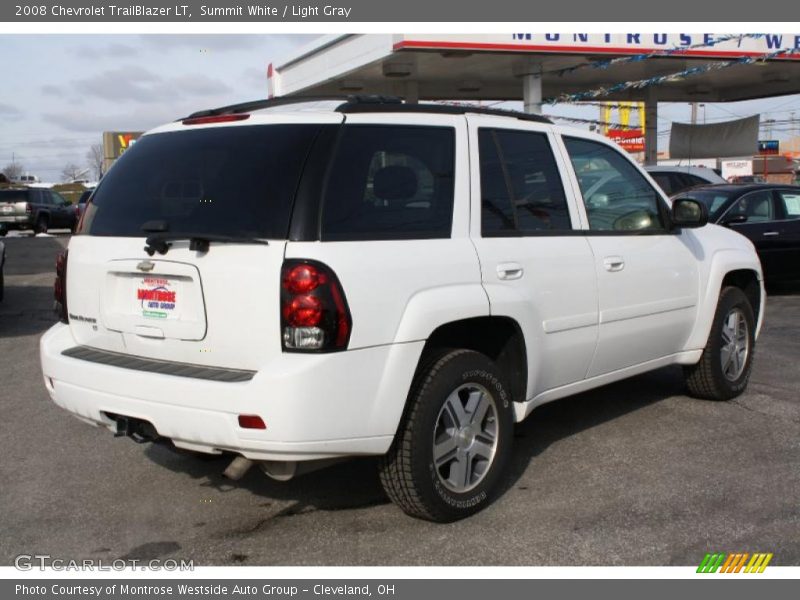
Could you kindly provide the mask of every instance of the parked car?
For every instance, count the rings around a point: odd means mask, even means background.
[[[75,211],[71,203],[56,192],[47,189],[33,188],[6,188],[0,190],[0,235],[5,235],[10,230],[32,230],[36,233],[46,233],[49,228],[74,230],[77,223]]]
[[[764,307],[761,267],[751,242],[727,229],[706,225],[706,206],[692,199],[669,202],[625,152],[601,135],[556,126],[543,117],[472,107],[403,104],[395,100],[370,97],[304,107],[301,100],[262,101],[204,111],[147,133],[116,162],[95,191],[79,230],[59,259],[55,290],[61,321],[42,336],[40,349],[45,386],[54,402],[82,420],[143,441],[163,438],[181,449],[235,455],[225,473],[235,480],[254,464],[278,480],[353,455],[380,455],[380,478],[388,496],[410,515],[437,521],[460,519],[486,506],[498,489],[513,443],[513,426],[542,404],[666,365],[682,364],[691,395],[724,401],[740,395],[747,385]],[[595,187],[597,174],[614,185]]]
[[[800,280],[800,186],[761,183],[716,185],[695,188],[676,197],[689,196],[704,203],[708,209],[711,221],[730,228],[745,236],[753,242],[760,257],[766,282],[771,283]]]
[[[84,191],[79,198],[78,202],[75,205],[76,220],[79,222],[84,212],[91,195],[94,191],[94,188],[91,188]]]
[[[681,166],[663,166],[649,165],[644,168],[667,195],[672,196],[695,186],[722,183],[727,181],[713,169],[703,167]]]
[[[4,243],[0,240],[0,302],[2,302],[4,298],[4,271],[6,256]]]

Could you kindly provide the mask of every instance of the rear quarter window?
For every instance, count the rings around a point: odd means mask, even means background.
[[[360,125],[344,125],[330,169],[324,193],[321,230],[321,239],[331,241],[450,238],[453,210],[455,137],[454,129],[446,127]]]

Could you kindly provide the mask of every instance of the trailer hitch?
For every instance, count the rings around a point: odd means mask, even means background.
[[[157,441],[160,437],[151,423],[140,419],[118,415],[109,415],[116,423],[116,428],[115,437],[129,437],[135,442],[140,444]]]

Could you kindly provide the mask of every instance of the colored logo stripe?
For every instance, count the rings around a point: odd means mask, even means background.
[[[720,573],[763,573],[773,556],[773,553],[755,553],[751,555],[748,553],[706,553],[703,559],[697,569],[696,573],[715,573],[719,570]]]

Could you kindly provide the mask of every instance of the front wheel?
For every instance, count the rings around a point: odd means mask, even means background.
[[[755,320],[753,308],[741,289],[734,287],[726,287],[721,292],[708,341],[698,364],[684,368],[688,390],[691,395],[700,398],[715,400],[729,400],[741,394],[745,389],[750,377],[755,340]]]
[[[387,495],[409,515],[428,520],[442,522],[454,521],[475,513],[490,503],[509,456],[513,434],[512,401],[502,373],[487,356],[468,350],[454,350],[429,356],[416,375],[408,400],[408,406],[399,430],[390,450],[380,463],[380,478]]]

